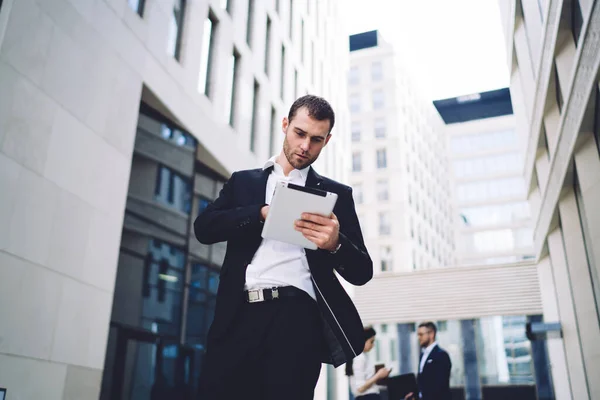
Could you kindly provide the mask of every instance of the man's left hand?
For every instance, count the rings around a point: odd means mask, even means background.
[[[321,249],[331,251],[335,251],[339,242],[339,221],[333,212],[330,217],[328,217],[316,214],[305,213],[300,217],[303,219],[295,221],[295,229],[302,233],[306,238],[317,245]]]

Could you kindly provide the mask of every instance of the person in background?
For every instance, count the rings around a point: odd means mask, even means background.
[[[376,331],[371,327],[364,327],[365,339],[364,351],[352,361],[346,363],[346,374],[349,378],[351,391],[357,400],[378,400],[381,398],[379,388],[376,383],[381,379],[388,377],[390,369],[382,368],[375,372],[374,366],[367,357],[366,354],[372,350],[374,346]]]
[[[421,356],[419,362],[418,384],[419,390],[418,398],[424,400],[451,400],[450,383],[451,361],[448,353],[439,346],[436,341],[437,327],[433,322],[424,322],[419,325],[417,333],[418,338],[421,349]],[[414,398],[414,393],[409,393],[404,399],[409,399]]]

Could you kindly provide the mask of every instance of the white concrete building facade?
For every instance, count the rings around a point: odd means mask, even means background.
[[[8,389],[8,399],[70,399],[99,398],[145,398],[156,388],[158,359],[172,388],[194,390],[193,373],[181,374],[177,368],[192,359],[199,365],[206,327],[197,325],[196,314],[209,313],[223,247],[195,247],[189,224],[201,207],[216,196],[221,185],[232,171],[260,166],[282,145],[280,122],[295,98],[309,92],[329,99],[337,113],[334,136],[316,167],[322,174],[347,182],[350,149],[345,75],[348,59],[340,13],[343,5],[336,1],[242,0],[52,0],[2,0],[0,4],[0,386]],[[119,356],[124,344],[128,356]]]
[[[418,90],[396,57],[394,50],[376,30],[350,36],[350,70],[348,82],[348,102],[351,114],[352,162],[351,181],[366,243],[374,262],[376,272],[409,271],[454,263],[454,243],[446,146],[440,119],[432,105],[420,98]]]
[[[590,0],[557,1],[547,0],[534,2],[518,1],[499,1],[507,45],[508,63],[511,74],[511,94],[514,101],[518,128],[526,139],[525,176],[534,225],[534,246],[543,303],[544,320],[561,323],[562,339],[547,340],[557,399],[595,399],[600,397],[600,381],[596,378],[600,366],[600,263],[600,214],[598,204],[600,197],[600,92],[599,86],[600,48],[600,3]]]
[[[434,101],[437,109],[446,123],[445,128],[450,156],[453,191],[453,202],[456,214],[455,222],[458,265],[480,265],[529,261],[533,258],[533,238],[531,216],[524,177],[524,153],[525,137],[518,136],[509,89],[505,88],[487,92]]]

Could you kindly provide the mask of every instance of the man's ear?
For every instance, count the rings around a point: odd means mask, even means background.
[[[282,132],[285,134],[289,125],[289,121],[287,117],[283,117],[282,124]]]
[[[324,147],[325,146],[326,146],[331,138],[332,134],[331,136],[331,133],[329,133],[326,138],[325,141]]]

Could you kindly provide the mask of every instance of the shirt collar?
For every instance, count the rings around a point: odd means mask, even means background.
[[[277,160],[278,156],[274,156],[267,160],[263,166],[263,170],[265,170],[271,167],[278,168],[283,175],[283,171],[281,167],[277,162]],[[304,181],[306,181],[310,167],[311,166],[309,166],[299,170],[294,170],[291,172],[295,171],[299,171],[298,172]]]
[[[423,353],[429,354],[436,345],[437,347],[437,341],[435,341],[423,350]]]

